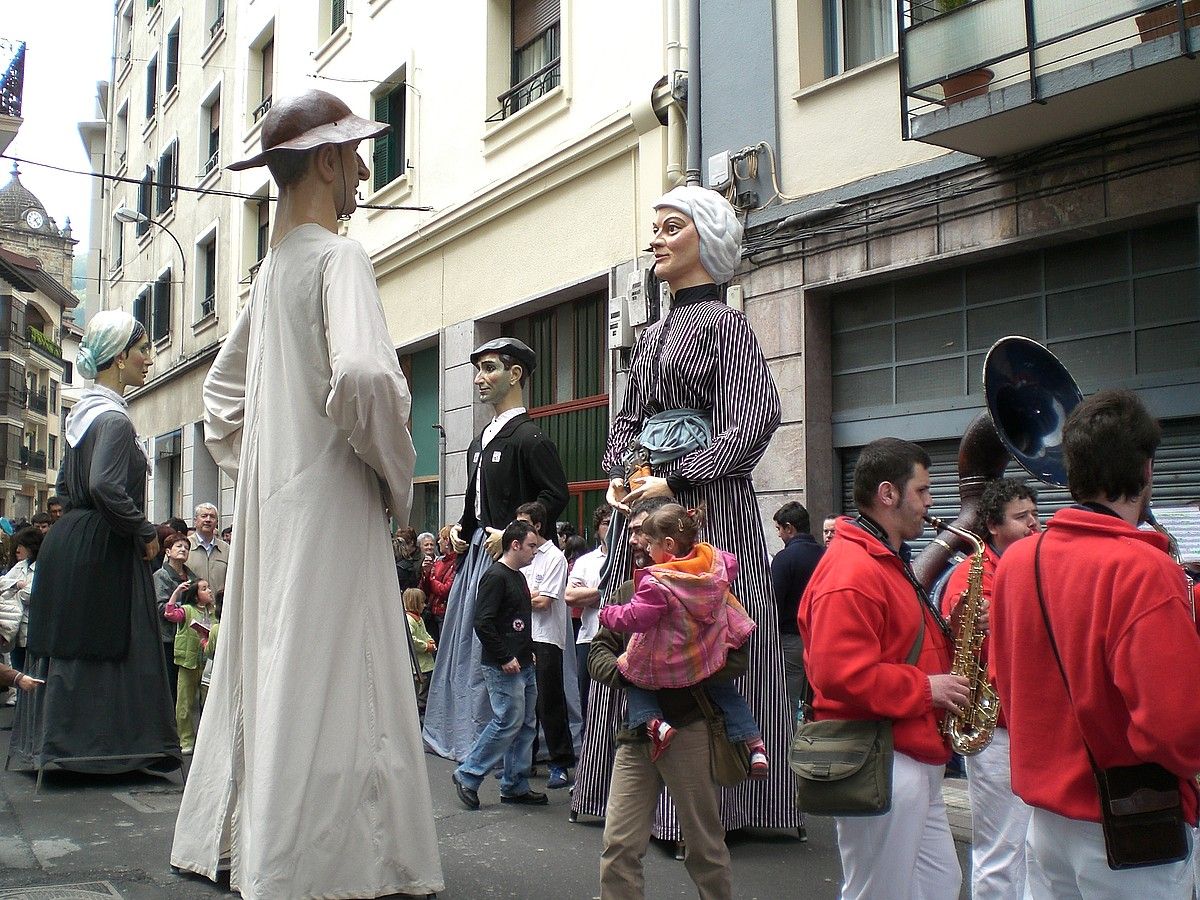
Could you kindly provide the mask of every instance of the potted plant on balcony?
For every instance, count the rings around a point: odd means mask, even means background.
[[[1147,42],[1179,32],[1179,3],[1172,2],[1162,6],[1149,10],[1135,18],[1141,41]],[[1186,28],[1200,26],[1200,0],[1184,0],[1183,5]]]
[[[989,86],[994,77],[994,72],[986,68],[979,68],[942,80],[941,84],[944,95],[943,104],[949,105],[986,94]],[[935,4],[940,14],[945,14],[976,1],[974,0],[935,0]]]

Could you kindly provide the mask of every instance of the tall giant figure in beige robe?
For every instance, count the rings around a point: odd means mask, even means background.
[[[409,658],[409,641],[385,515],[385,502],[402,521],[408,513],[415,455],[407,427],[411,399],[387,330],[371,264],[361,245],[312,222],[290,229],[266,255],[250,297],[204,383],[207,444],[219,466],[237,479],[234,534],[215,669],[176,828],[171,864],[213,878],[227,857],[233,889],[254,898],[374,897],[397,892],[424,894],[443,887]]]

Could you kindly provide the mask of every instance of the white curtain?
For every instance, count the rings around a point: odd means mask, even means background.
[[[843,70],[849,70],[892,53],[896,48],[895,29],[896,14],[894,0],[841,0],[844,43]]]

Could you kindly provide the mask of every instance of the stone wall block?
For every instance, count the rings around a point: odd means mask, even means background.
[[[753,473],[756,490],[765,492],[778,491],[798,491],[802,489],[805,460],[805,448],[803,436],[803,426],[799,424],[786,424],[777,429],[766,452]]]
[[[1103,173],[1104,163],[1100,159],[1019,179],[1019,196],[1033,198],[1020,201],[1018,209],[1018,227],[1021,235],[1029,236],[1046,231],[1092,223],[1105,218],[1105,190],[1102,183],[1094,183],[1079,187],[1070,187],[1086,179],[1100,177]]]
[[[798,353],[802,348],[802,318],[800,306],[800,290],[788,290],[763,297],[748,297],[745,304],[747,318],[758,340],[765,357],[769,360]]]
[[[801,423],[804,418],[805,395],[804,386],[804,360],[797,345],[796,354],[769,361],[768,366],[774,379],[780,397],[782,422],[786,424]]]

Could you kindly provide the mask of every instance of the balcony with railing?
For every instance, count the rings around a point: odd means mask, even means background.
[[[1015,153],[1100,130],[1107,127],[1200,103],[1200,0],[979,0],[897,0],[901,78],[901,108],[904,137],[985,157]]]
[[[48,414],[48,397],[46,389],[44,388],[38,392],[28,392],[27,407],[30,412],[45,418]]]
[[[26,329],[26,334],[29,346],[59,365],[63,362],[61,345],[55,342],[47,335],[36,327],[29,325]]]
[[[488,122],[502,121],[559,86],[561,79],[561,60],[556,58],[521,81],[499,97],[500,109],[487,118]]]
[[[0,38],[0,65],[3,69],[0,79],[0,116],[21,118],[22,112],[24,67],[26,46],[24,42]]]
[[[45,451],[33,451],[28,447],[23,445],[20,449],[20,466],[23,468],[35,473],[45,473],[47,469],[47,459]]]

